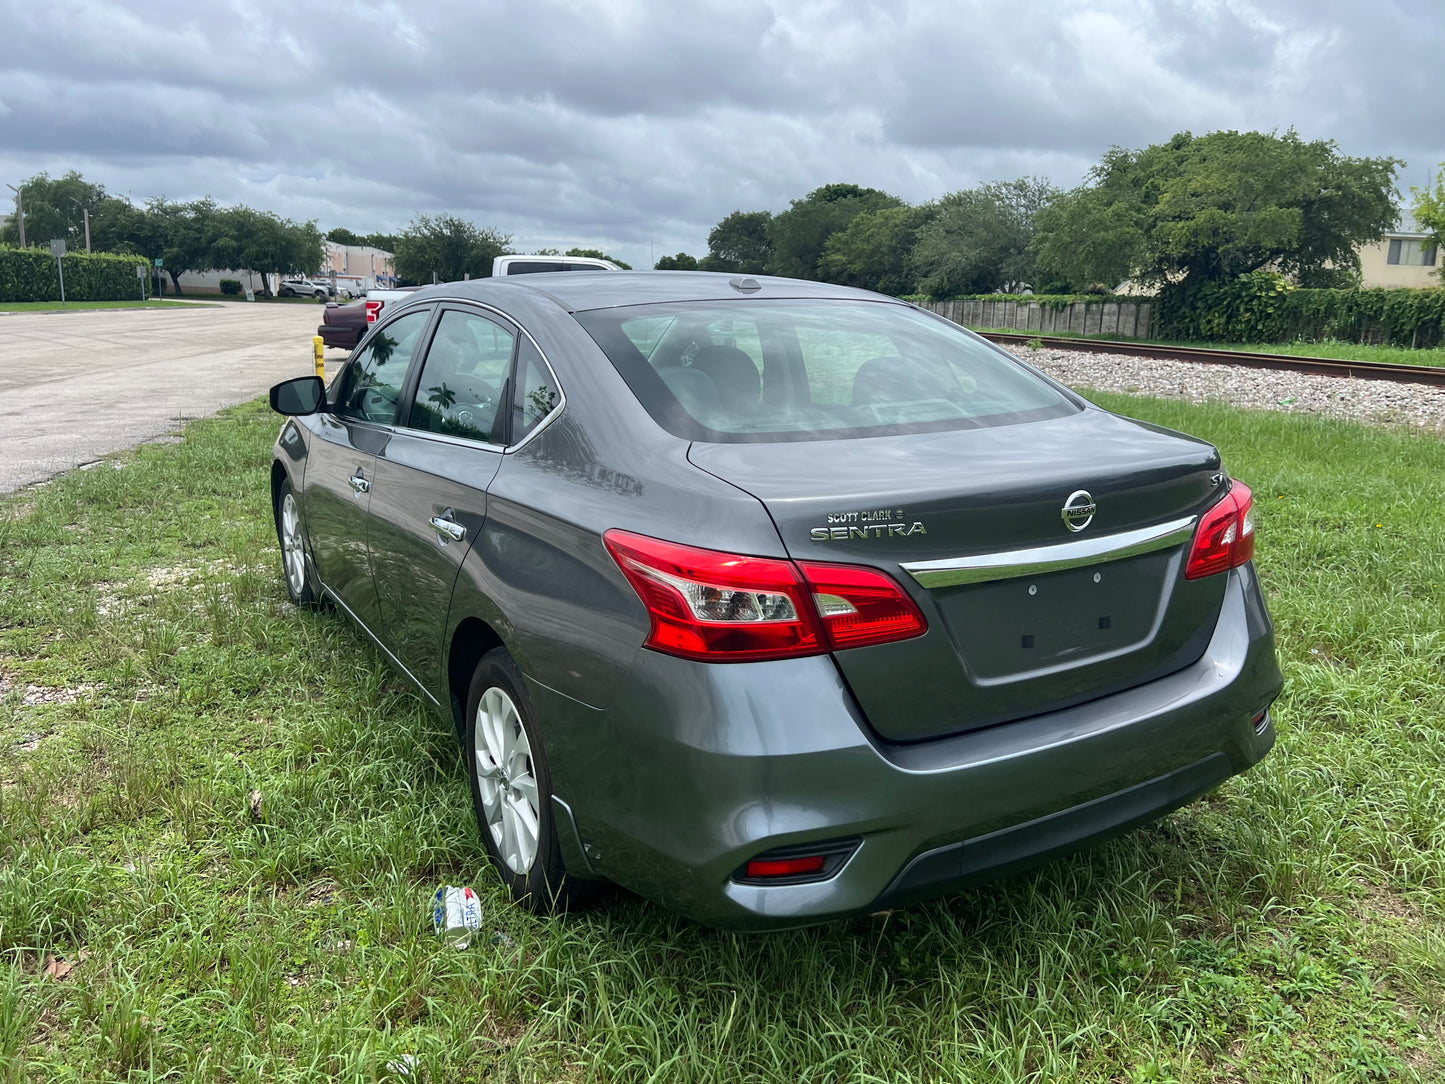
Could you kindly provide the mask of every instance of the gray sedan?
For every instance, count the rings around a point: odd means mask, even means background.
[[[900,301],[826,284],[708,274],[585,272],[438,284],[387,308],[328,387],[308,376],[273,388],[271,405],[288,417],[275,447],[271,486],[287,588],[297,604],[335,603],[460,734],[483,844],[515,898],[537,908],[565,907],[608,879],[717,927],[778,928],[892,907],[1016,870],[1164,815],[1259,761],[1275,740],[1268,707],[1282,688],[1270,622],[1254,569],[1252,497],[1207,442],[1105,412],[973,334]]]

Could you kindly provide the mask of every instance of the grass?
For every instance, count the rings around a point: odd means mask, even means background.
[[[190,307],[186,302],[152,299],[143,302],[137,299],[132,301],[69,301],[62,305],[59,301],[49,302],[10,302],[0,303],[0,312],[28,312],[89,310],[184,308]]]
[[[1325,420],[1103,395],[1106,406],[1214,439],[1259,500],[1258,563],[1271,600],[1288,685],[1276,708],[1280,745],[1258,768],[1157,825],[1039,870],[892,915],[763,938],[713,933],[621,893],[595,913],[544,921],[511,907],[483,863],[454,739],[343,619],[286,604],[269,514],[266,469],[277,420],[255,404],[191,426],[180,445],[151,446],[7,499],[0,520],[0,1082],[118,1080],[874,1081],[1305,1082],[1433,1081],[1445,1074],[1445,553],[1445,444],[1431,438]],[[471,950],[448,951],[430,934],[430,895],[440,883],[475,884],[484,898],[485,936]],[[411,1077],[386,1067],[405,1054],[421,1066]],[[251,792],[262,794],[262,820],[249,816]]]
[[[1127,339],[1114,335],[1086,335],[1075,333],[1044,332],[1006,328],[974,328],[975,332],[1011,334],[1087,340],[1116,341],[1142,344],[1214,349],[1381,363],[1445,367],[1445,347],[1418,349],[1389,346],[1373,346],[1336,340],[1302,341],[1274,344],[1244,343],[1203,343],[1174,340],[1145,340]]]
[[[265,297],[259,293],[255,293],[255,302],[247,302],[244,293],[238,295],[208,294],[185,295],[191,297],[203,297],[208,301],[231,303],[237,302],[244,303],[254,303],[309,304],[314,306],[324,304],[313,297]],[[344,303],[346,299],[342,297],[332,299]]]

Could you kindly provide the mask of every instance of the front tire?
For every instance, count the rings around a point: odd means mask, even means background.
[[[503,648],[495,648],[480,659],[468,692],[464,749],[474,808],[484,846],[496,870],[516,902],[541,913],[565,910],[581,901],[587,884],[568,877],[558,838],[553,813],[550,773],[525,683],[510,654]]]
[[[274,514],[282,559],[282,570],[289,597],[295,605],[305,608],[315,608],[319,602],[319,592],[314,581],[310,564],[306,559],[307,550],[297,502],[289,478],[283,482],[277,495]]]

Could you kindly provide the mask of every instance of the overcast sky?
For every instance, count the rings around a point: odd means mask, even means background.
[[[0,0],[0,182],[75,169],[115,194],[244,203],[361,232],[402,228],[417,212],[451,211],[513,235],[518,248],[601,247],[638,266],[681,249],[701,256],[709,228],[734,209],[778,211],[819,185],[840,180],[882,188],[915,203],[982,182],[1035,174],[1071,188],[1111,144],[1138,148],[1184,130],[1296,128],[1305,138],[1334,138],[1346,154],[1403,157],[1402,187],[1425,183],[1445,157],[1445,112],[1440,91],[1445,42],[1445,0],[1160,0],[793,2],[656,0],[372,3]]]

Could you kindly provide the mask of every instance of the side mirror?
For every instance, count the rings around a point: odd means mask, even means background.
[[[269,393],[270,406],[277,413],[288,416],[302,416],[324,411],[326,390],[323,380],[319,376],[311,375],[284,381],[273,386]]]

